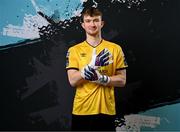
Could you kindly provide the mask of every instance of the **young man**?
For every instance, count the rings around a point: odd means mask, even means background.
[[[99,130],[104,131],[115,131],[114,121],[115,113],[116,115],[115,104],[114,87],[124,87],[126,82],[126,70],[127,64],[126,64],[123,52],[120,46],[111,42],[102,39],[101,34],[101,30],[104,24],[104,21],[102,21],[102,13],[96,8],[92,7],[84,11],[82,15],[82,26],[86,33],[86,40],[68,49],[66,67],[69,81],[72,87],[76,87],[76,92],[73,105],[72,118],[72,130],[97,131]]]

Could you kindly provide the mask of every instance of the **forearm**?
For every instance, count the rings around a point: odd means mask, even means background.
[[[110,82],[106,85],[110,86],[119,87],[124,87],[126,83],[126,80],[124,76],[118,75],[114,75],[116,76],[111,76],[110,78]]]
[[[81,73],[80,71],[76,70],[68,70],[68,74],[69,74],[68,78],[71,86],[74,87],[75,87],[80,84],[86,81],[82,78]]]
[[[126,70],[121,70],[119,71],[118,71],[116,75],[110,76],[110,83],[109,81],[108,86],[120,87],[124,87],[126,83]]]

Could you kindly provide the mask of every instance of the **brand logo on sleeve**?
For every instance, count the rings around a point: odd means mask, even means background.
[[[69,53],[70,55],[69,50],[66,55],[66,67],[70,66],[69,65]]]
[[[86,53],[80,53],[81,57],[86,57]]]

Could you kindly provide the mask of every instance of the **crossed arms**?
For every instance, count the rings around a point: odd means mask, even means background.
[[[124,70],[117,70],[115,75],[111,76],[110,75],[110,80],[108,84],[106,85],[109,86],[120,87],[124,87],[126,83],[126,69],[122,69]],[[89,80],[85,80],[81,75],[81,72],[77,70],[73,69],[69,69],[67,72],[69,81],[71,86],[74,87],[75,87],[83,83],[88,81]]]

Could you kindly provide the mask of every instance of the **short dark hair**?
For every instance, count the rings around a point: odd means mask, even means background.
[[[84,16],[87,16],[85,15],[93,17],[94,16],[101,16],[102,18],[103,15],[101,11],[97,8],[93,7],[89,7],[91,8],[87,8],[82,11],[81,22],[83,22]]]

